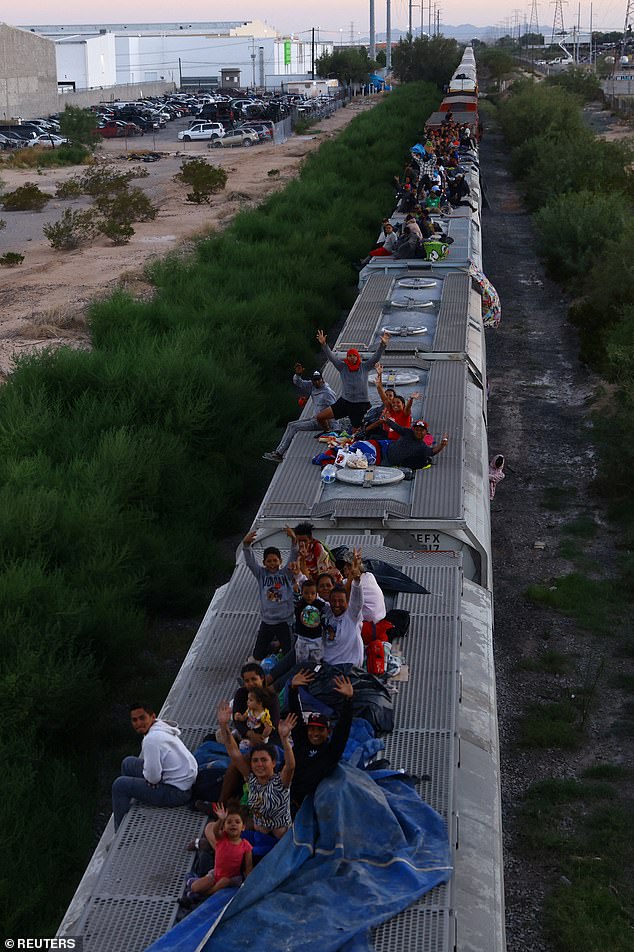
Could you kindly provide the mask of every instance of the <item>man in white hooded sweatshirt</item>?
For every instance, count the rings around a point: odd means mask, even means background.
[[[122,762],[122,774],[112,784],[112,801],[115,831],[117,830],[130,805],[132,799],[155,806],[171,807],[184,805],[189,802],[192,788],[197,776],[198,765],[195,759],[180,739],[180,731],[176,724],[158,719],[150,705],[135,702],[130,708],[131,726],[143,739],[140,757],[126,757]]]

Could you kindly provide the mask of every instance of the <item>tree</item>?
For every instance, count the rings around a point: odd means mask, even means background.
[[[394,73],[401,82],[410,82],[421,80],[431,82],[442,88],[449,80],[460,62],[461,48],[456,41],[441,35],[433,38],[425,36],[412,40],[402,39],[394,49],[392,59]]]
[[[322,78],[336,78],[345,85],[367,83],[369,74],[376,68],[376,63],[369,58],[366,47],[335,47],[331,53],[326,53],[315,61],[315,72]]]
[[[96,136],[97,120],[95,114],[87,109],[67,105],[59,117],[60,129],[60,134],[68,139],[71,144],[81,145],[91,148],[95,148],[97,141]]]
[[[501,80],[510,74],[514,69],[516,64],[511,55],[502,49],[496,48],[479,49],[477,59],[478,67],[486,70],[499,89]]]

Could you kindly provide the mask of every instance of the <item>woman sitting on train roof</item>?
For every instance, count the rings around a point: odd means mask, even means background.
[[[218,707],[218,718],[220,735],[232,762],[246,781],[248,788],[248,804],[252,819],[252,827],[256,832],[280,839],[291,826],[290,799],[290,788],[295,768],[295,761],[290,739],[291,732],[297,721],[296,715],[290,714],[277,725],[284,755],[284,766],[276,773],[277,753],[274,744],[255,745],[247,756],[242,754],[230,730],[231,710],[229,703],[223,700]]]

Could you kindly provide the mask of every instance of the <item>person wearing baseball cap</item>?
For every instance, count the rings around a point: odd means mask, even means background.
[[[310,713],[305,724],[298,692],[300,687],[309,689],[316,676],[313,671],[303,669],[295,674],[289,686],[288,703],[289,711],[297,716],[297,723],[293,729],[293,738],[296,767],[291,787],[291,809],[295,813],[307,795],[314,793],[320,781],[332,773],[341,758],[349,736],[353,714],[353,687],[350,679],[340,674],[333,679],[334,691],[341,696],[342,702],[336,725],[331,733],[328,717],[322,713]]]
[[[296,433],[304,431],[319,431],[325,428],[317,418],[319,414],[328,409],[336,400],[336,396],[333,390],[325,381],[319,370],[313,371],[309,380],[303,378],[304,366],[298,362],[294,369],[293,384],[301,395],[302,406],[311,398],[313,402],[313,415],[307,418],[291,421],[287,426],[280,442],[274,451],[263,454],[263,458],[277,463],[281,462]]]

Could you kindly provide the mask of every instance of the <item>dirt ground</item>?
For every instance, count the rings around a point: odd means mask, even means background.
[[[558,880],[556,856],[529,861],[518,843],[517,809],[531,783],[550,777],[567,778],[595,762],[634,766],[634,746],[631,738],[619,736],[614,727],[625,697],[613,684],[613,677],[627,663],[615,656],[615,645],[592,637],[569,618],[529,602],[523,595],[529,584],[548,584],[575,569],[559,552],[562,526],[581,516],[592,516],[599,527],[596,538],[584,543],[584,554],[610,572],[616,560],[616,532],[591,484],[596,471],[590,419],[599,381],[578,360],[579,347],[576,333],[566,318],[569,301],[559,286],[548,279],[539,256],[539,241],[508,168],[508,151],[498,130],[490,122],[481,145],[482,168],[490,206],[483,214],[484,271],[499,291],[503,307],[501,327],[487,334],[487,363],[490,387],[488,431],[490,457],[501,452],[506,458],[506,479],[500,483],[492,507],[495,607],[495,651],[501,755],[507,943],[512,952],[551,952],[543,933],[542,899]],[[574,751],[523,749],[517,745],[519,719],[528,704],[569,696],[604,664],[582,747]],[[552,649],[574,659],[574,671],[556,676],[523,670],[520,664],[537,658]],[[633,132],[615,123],[606,111],[592,105],[585,110],[588,123],[595,132],[616,138]],[[560,506],[549,508],[548,495],[560,492]]]
[[[297,174],[302,158],[347,125],[356,115],[373,107],[378,96],[357,100],[314,127],[316,134],[291,137],[281,145],[263,144],[251,149],[207,150],[205,142],[187,144],[186,151],[165,151],[160,162],[143,164],[150,177],[132,181],[144,189],[161,211],[154,221],[135,224],[135,234],[128,245],[116,247],[103,237],[76,251],[62,252],[52,249],[42,232],[43,224],[59,220],[65,208],[87,208],[88,200],[50,201],[43,212],[0,212],[7,225],[0,233],[0,255],[10,250],[25,255],[23,265],[0,272],[3,305],[0,317],[0,380],[9,373],[15,356],[59,345],[89,347],[85,316],[90,301],[122,285],[136,295],[150,292],[143,274],[147,263],[203,233],[222,229],[240,209],[260,203],[271,193],[284,187]],[[227,188],[208,205],[199,206],[186,203],[186,187],[173,181],[184,156],[203,155],[228,171]],[[54,196],[56,184],[76,174],[77,168],[36,171],[15,169],[0,164],[0,177],[7,192],[31,180],[43,190]],[[131,168],[120,140],[105,140],[98,161],[111,162],[122,171]],[[128,150],[153,147],[145,137],[131,142]],[[276,168],[280,175],[268,175]]]

